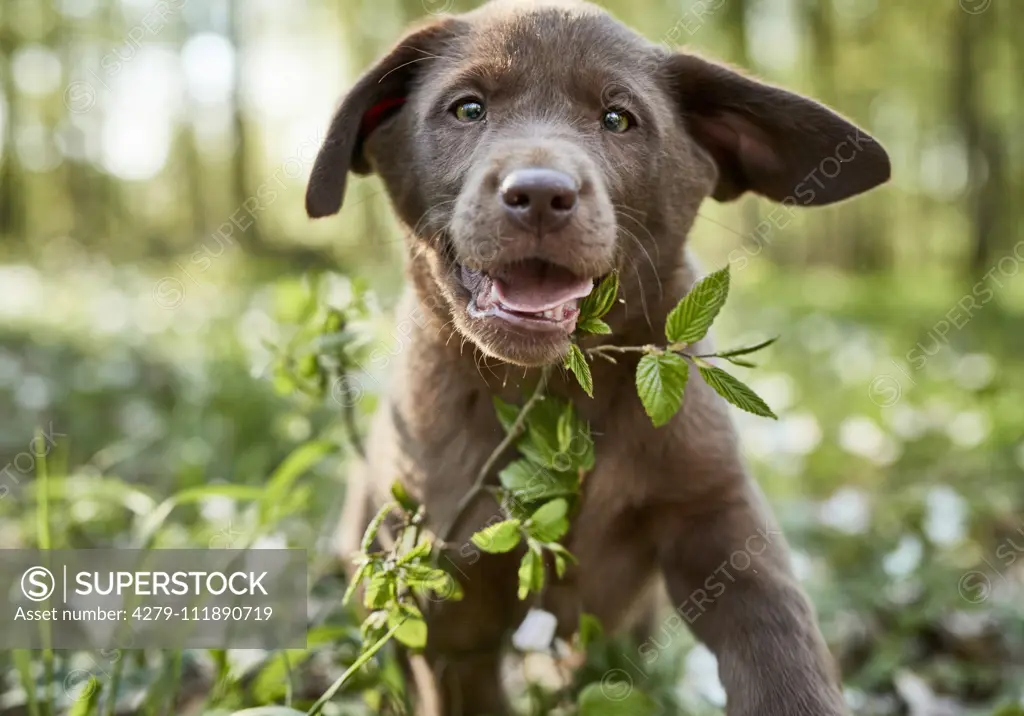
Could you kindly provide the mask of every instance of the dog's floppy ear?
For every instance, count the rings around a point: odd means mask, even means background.
[[[820,104],[802,96],[755,80],[724,66],[689,54],[672,54],[665,59],[662,70],[692,136],[714,157],[720,175],[712,197],[724,202],[751,190],[779,202],[790,197],[804,205],[824,205],[853,196],[887,181],[891,173],[888,155],[878,142],[850,122]]]
[[[438,18],[430,24],[410,32],[386,55],[362,75],[342,101],[332,119],[324,142],[315,160],[306,191],[306,211],[311,218],[318,218],[338,213],[342,203],[348,170],[365,175],[371,170],[363,154],[363,144],[372,131],[402,107],[421,64],[435,59],[446,40],[452,38],[455,21],[451,18]]]

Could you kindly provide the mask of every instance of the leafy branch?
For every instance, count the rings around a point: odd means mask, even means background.
[[[637,391],[646,412],[656,427],[666,425],[681,407],[692,364],[710,387],[731,404],[755,415],[773,418],[777,417],[769,407],[753,390],[729,373],[707,361],[711,358],[720,358],[739,366],[750,367],[754,365],[741,357],[763,349],[775,342],[774,338],[749,346],[705,354],[690,354],[687,349],[705,337],[728,297],[730,278],[728,265],[697,282],[668,315],[665,327],[666,345],[621,346],[606,344],[583,349],[573,342],[566,364],[587,394],[592,396],[593,382],[586,357],[604,359],[616,364],[613,354],[640,354],[635,377]],[[613,305],[618,288],[617,277],[613,274],[603,280],[593,293],[594,301],[581,303],[578,333],[592,332],[589,327],[597,326],[599,334],[605,334],[603,317]]]
[[[558,577],[563,577],[570,562],[576,559],[560,542],[570,530],[570,516],[578,505],[584,476],[594,465],[594,446],[589,426],[577,416],[572,404],[548,395],[538,399],[536,392],[521,410],[495,399],[499,419],[521,456],[499,472],[500,487],[492,489],[505,519],[491,524],[474,534],[471,540],[476,547],[488,553],[505,553],[526,544],[518,571],[520,600],[544,591],[546,554],[550,554]]]
[[[479,471],[470,489],[462,498],[458,504],[454,515],[449,525],[439,532],[442,542],[448,542],[455,528],[465,512],[477,497],[484,491],[487,479],[500,457],[513,443],[526,428],[529,414],[536,404],[543,398],[551,373],[551,366],[544,366],[537,384],[532,394],[507,430],[506,436],[492,452]]]

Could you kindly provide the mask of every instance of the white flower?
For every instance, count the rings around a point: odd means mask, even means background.
[[[526,652],[534,651],[543,652],[550,651],[557,625],[557,619],[552,613],[538,609],[530,609],[522,622],[512,637],[512,645],[518,650]]]

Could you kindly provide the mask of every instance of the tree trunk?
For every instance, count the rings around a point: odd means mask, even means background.
[[[987,122],[984,107],[984,98],[980,83],[979,39],[996,11],[994,6],[984,12],[973,15],[952,12],[954,26],[953,37],[952,109],[963,140],[968,161],[967,209],[972,225],[968,264],[970,276],[983,275],[988,269],[994,254],[1003,185],[1003,170],[998,129]]]
[[[0,54],[7,69],[2,75],[2,88],[7,110],[4,122],[3,152],[0,161],[0,234],[12,237],[22,237],[26,234],[25,196],[23,171],[17,158],[14,139],[20,116],[20,99],[10,70],[12,57],[18,41],[12,14],[9,10],[0,17]]]

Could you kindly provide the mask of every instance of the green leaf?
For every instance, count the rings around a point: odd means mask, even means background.
[[[750,388],[730,374],[701,360],[698,364],[698,369],[705,382],[727,401],[738,408],[756,415],[776,419],[777,417],[765,402]]]
[[[343,596],[342,604],[347,604],[362,581],[372,570],[373,564],[370,560],[366,560],[360,565],[355,573],[352,577]]]
[[[523,437],[518,441],[517,446],[524,455],[546,466],[551,466],[553,456],[558,455],[558,443],[557,426],[558,420],[563,412],[566,403],[552,396],[544,396],[531,410],[526,421],[527,429]]]
[[[425,621],[421,619],[407,618],[395,632],[395,638],[406,646],[413,649],[421,649],[425,646],[427,638],[427,627]]]
[[[612,333],[610,326],[602,320],[598,318],[591,318],[578,323],[577,330],[593,334],[602,335],[607,335]]]
[[[416,586],[433,589],[435,587],[443,587],[449,574],[442,569],[421,564],[419,565],[410,565],[405,567],[406,583],[410,586]]]
[[[558,419],[557,428],[558,449],[560,453],[566,452],[572,444],[574,423],[573,415],[574,411],[571,403],[567,403]]]
[[[268,707],[259,707],[232,712],[231,716],[306,716],[307,712],[294,710],[290,708],[279,706],[270,706]]]
[[[495,490],[495,498],[499,503],[507,515],[523,522],[527,521],[530,516],[530,509],[533,505],[524,501],[510,491],[500,488]]]
[[[684,359],[676,354],[645,354],[639,362],[636,374],[636,385],[639,396],[647,413],[656,428],[665,424],[674,416],[681,406],[689,372],[688,366]]]
[[[419,610],[404,604],[400,609],[396,609],[388,614],[388,624],[390,628],[396,629],[394,635],[396,639],[409,648],[420,649],[425,646],[427,637],[427,626]]]
[[[529,503],[550,498],[577,494],[579,490],[578,478],[571,473],[554,471],[527,460],[520,459],[511,463],[498,474],[503,487],[510,491],[518,502]]]
[[[578,636],[580,646],[585,649],[603,636],[603,627],[599,619],[592,614],[581,612],[579,619]]]
[[[414,547],[400,556],[396,562],[396,566],[402,566],[422,559],[430,555],[433,549],[433,544],[430,539],[424,538]]]
[[[566,516],[568,512],[568,501],[560,498],[549,502],[537,509],[526,524],[527,532],[536,539],[542,542],[554,542],[563,536],[569,530],[569,522]]]
[[[556,542],[549,542],[543,546],[552,553],[555,561],[556,573],[559,578],[563,577],[568,563],[571,562],[575,564],[579,561],[562,545]]]
[[[520,407],[506,402],[495,395],[492,400],[500,423],[507,434],[510,431],[516,420],[521,409]]]
[[[392,599],[396,593],[396,576],[394,572],[388,571],[382,571],[373,574],[366,589],[364,596],[364,604],[367,609],[381,609]]]
[[[420,505],[410,496],[403,483],[399,480],[395,480],[391,486],[391,494],[402,508],[408,512],[415,513]]]
[[[263,501],[266,497],[266,488],[258,485],[246,485],[231,483],[224,484],[207,484],[186,488],[167,498],[139,520],[138,533],[134,541],[137,546],[146,547],[150,546],[158,531],[174,509],[181,505],[200,502],[210,497],[227,497],[237,501]],[[45,494],[50,494],[47,488]]]
[[[554,557],[555,567],[557,577],[561,579],[564,575],[567,567],[565,558],[559,554],[554,554],[553,557]]]
[[[612,309],[618,294],[619,284],[617,272],[612,272],[607,276],[592,290],[590,294],[581,300],[578,324],[585,323],[591,319],[600,319]]]
[[[470,541],[482,550],[489,553],[502,553],[509,552],[517,546],[521,539],[520,527],[521,523],[515,519],[510,519],[489,526],[473,535]]]
[[[412,588],[422,592],[429,591],[442,598],[454,601],[462,600],[463,590],[458,581],[450,574],[444,570],[423,565],[411,565],[405,569],[406,584]]]
[[[755,344],[726,351],[718,352],[713,355],[724,358],[745,355],[761,350],[773,344],[778,340],[777,336]]]
[[[729,264],[723,268],[700,280],[669,314],[666,323],[666,336],[670,343],[683,343],[692,344],[704,337],[727,299],[729,287]]]
[[[531,427],[527,431],[526,435],[517,443],[516,447],[530,463],[539,468],[553,466],[559,458],[560,453],[557,448],[557,437],[546,434],[547,430],[538,430]]]
[[[78,692],[73,695],[74,703],[67,716],[91,716],[97,713],[97,707],[100,694],[102,687],[100,681],[94,676],[90,675],[88,679]],[[66,678],[64,683],[67,684]]]
[[[263,504],[261,509],[265,516],[278,506],[284,503],[286,495],[291,489],[296,480],[312,468],[328,455],[337,449],[336,443],[328,441],[312,441],[304,444],[292,451],[274,471],[269,478],[265,490]]]
[[[660,712],[656,702],[633,685],[633,680],[624,674],[624,679],[611,681],[604,679],[598,683],[591,683],[581,691],[578,700],[578,716],[654,716]]]
[[[518,572],[518,579],[519,583],[518,598],[523,601],[530,593],[538,593],[542,591],[544,583],[544,568],[542,556],[532,549],[523,556]]]
[[[389,502],[382,506],[378,512],[368,525],[364,533],[361,545],[361,551],[365,553],[370,551],[379,529],[384,520],[387,516],[397,505],[393,502]]]
[[[572,408],[570,404],[563,415],[568,417],[566,429],[569,439],[568,445],[563,448],[560,442],[560,454],[553,459],[553,464],[560,469],[578,470],[589,471],[594,467],[594,443],[591,435],[589,423],[579,417]]]
[[[375,640],[384,634],[387,626],[388,612],[380,608],[369,613],[360,626],[360,632],[362,640],[365,643]]]
[[[589,365],[584,354],[578,345],[570,342],[569,351],[566,357],[564,366],[570,370],[576,377],[580,385],[588,396],[593,397],[593,381]]]

